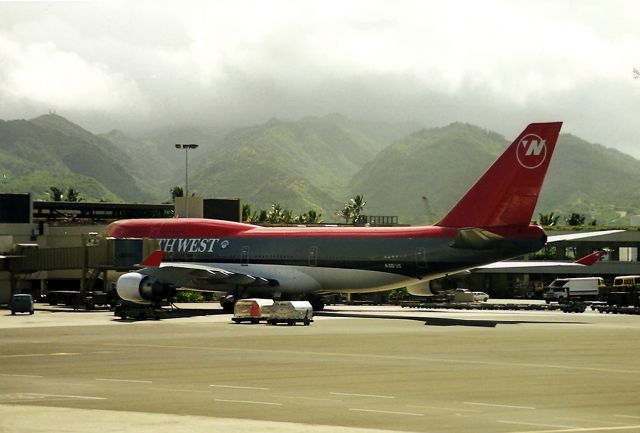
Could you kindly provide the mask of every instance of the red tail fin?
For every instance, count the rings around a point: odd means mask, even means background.
[[[453,208],[435,225],[449,227],[478,227],[483,228],[505,226],[528,226],[530,222],[547,169],[563,122],[530,124],[504,152]]]
[[[587,266],[591,266],[592,265],[601,259],[606,253],[606,251],[600,250],[594,252],[575,261],[574,263],[583,265]]]
[[[157,250],[155,251],[154,251],[142,261],[141,265],[148,267],[159,267],[163,259],[163,251],[161,250]]]

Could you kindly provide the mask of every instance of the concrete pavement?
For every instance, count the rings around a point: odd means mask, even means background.
[[[595,313],[573,314],[554,312],[480,312],[405,310],[397,307],[342,307],[329,307],[331,316],[319,316],[311,327],[232,324],[229,316],[214,310],[159,321],[123,322],[106,312],[37,311],[34,316],[12,316],[5,310],[0,313],[0,431],[17,432],[117,431],[192,432],[229,431],[355,431],[368,430],[432,432],[483,432],[640,431],[640,318],[636,316],[608,316]],[[461,322],[494,321],[497,327],[459,326],[424,326],[426,318],[451,319]],[[341,317],[365,314],[374,318]]]

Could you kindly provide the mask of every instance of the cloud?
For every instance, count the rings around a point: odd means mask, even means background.
[[[631,78],[631,68],[640,66],[636,48],[640,43],[633,17],[640,15],[640,6],[631,1],[579,2],[542,0],[513,2],[499,0],[442,2],[436,1],[309,1],[275,0],[267,2],[246,0],[234,2],[213,1],[107,2],[0,4],[0,11],[6,23],[0,31],[0,117],[16,118],[52,107],[64,108],[71,120],[82,120],[95,129],[151,127],[169,123],[247,125],[275,117],[295,118],[338,111],[356,117],[418,121],[428,126],[461,120],[472,122],[508,135],[518,131],[528,121],[564,119],[566,129],[584,138],[635,152],[636,132],[634,116],[640,95],[640,82]]]
[[[143,99],[134,81],[109,69],[108,65],[88,62],[76,53],[61,51],[51,42],[29,44],[22,46],[0,37],[0,55],[3,59],[2,79],[0,83],[0,92],[3,96],[3,104],[20,105],[23,100],[33,105],[71,110],[82,109],[97,112],[105,112],[125,109],[131,106],[141,107]]]

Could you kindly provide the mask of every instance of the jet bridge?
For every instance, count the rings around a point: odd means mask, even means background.
[[[72,298],[74,305],[80,303],[92,296],[97,281],[102,279],[104,291],[108,292],[111,288],[108,282],[108,272],[123,272],[131,270],[153,251],[159,248],[158,241],[149,239],[126,239],[104,238],[95,235],[83,235],[82,247],[39,248],[37,244],[16,244],[11,254],[0,257],[0,269],[10,272],[11,288],[10,296],[21,291],[21,282],[29,280],[40,280],[42,287],[46,286],[45,282],[48,278],[48,271],[79,271],[79,290],[70,290],[58,291],[54,299],[64,301]],[[52,291],[47,291],[47,296],[52,295]]]

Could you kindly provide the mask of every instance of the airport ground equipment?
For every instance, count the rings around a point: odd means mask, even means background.
[[[612,286],[619,290],[607,293],[606,298],[606,303],[600,303],[592,305],[592,309],[600,312],[600,313],[623,314],[640,314],[640,292],[635,284],[624,286],[619,284]]]
[[[267,324],[274,325],[281,323],[286,323],[289,325],[294,325],[297,323],[302,323],[307,327],[313,320],[313,310],[311,304],[307,301],[276,301],[271,308],[270,316],[267,320]]]
[[[32,296],[29,294],[14,294],[11,299],[10,304],[11,314],[14,315],[19,312],[28,313],[33,316],[34,312],[34,304]]]
[[[118,304],[113,314],[123,320],[130,318],[136,320],[140,320],[153,319],[158,320],[166,316],[165,315],[164,310],[160,307],[123,301]]]
[[[602,278],[596,277],[585,277],[581,278],[557,278],[547,287],[543,295],[544,300],[548,303],[550,302],[567,303],[571,301],[579,301],[594,300],[598,299],[600,292],[600,287],[604,287],[604,282]]]
[[[92,310],[98,307],[103,307],[107,308],[111,306],[115,306],[117,298],[117,294],[100,291],[86,291],[83,293],[80,291],[64,290],[47,291],[47,302],[51,305],[64,305],[72,307],[75,309],[85,308],[87,310]]]
[[[482,303],[478,302],[470,303],[442,302],[404,301],[399,304],[403,308],[438,309],[474,310],[491,311],[560,311],[570,313],[583,313],[589,304],[585,302],[572,302],[561,304],[519,303]]]
[[[235,303],[234,310],[234,315],[231,320],[236,323],[247,321],[255,324],[262,320],[266,320],[268,321],[272,307],[274,303],[273,299],[256,298],[240,299]]]

